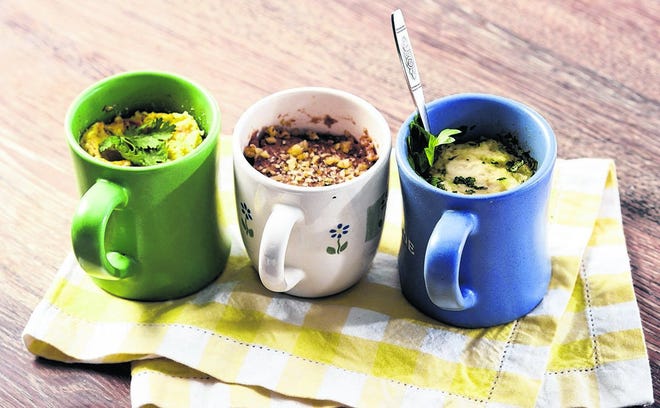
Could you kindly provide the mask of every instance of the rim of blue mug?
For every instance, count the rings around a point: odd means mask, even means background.
[[[70,105],[65,115],[65,128],[66,136],[69,146],[85,161],[94,165],[110,169],[114,171],[129,172],[153,172],[167,169],[184,161],[188,161],[205,152],[207,145],[215,143],[221,130],[221,113],[217,101],[207,89],[198,83],[184,76],[170,72],[153,70],[139,70],[118,73],[104,78],[90,85],[78,94]],[[205,133],[202,143],[189,153],[175,160],[148,166],[120,166],[104,161],[92,156],[80,145],[79,140],[82,135],[74,135],[71,128],[76,112],[86,101],[87,97],[92,91],[102,88],[112,81],[139,76],[147,76],[158,77],[185,83],[197,89],[209,103],[210,108],[206,115],[212,115],[210,119],[211,127]]]
[[[257,101],[245,110],[235,125],[233,135],[233,160],[236,166],[240,166],[263,183],[273,188],[295,193],[326,192],[346,188],[354,184],[363,183],[368,180],[384,166],[389,166],[389,160],[392,146],[391,133],[388,123],[380,111],[363,98],[349,92],[329,87],[311,86],[306,86],[282,90],[268,95]],[[387,136],[381,142],[377,149],[379,157],[375,163],[363,173],[352,179],[325,186],[300,186],[276,181],[261,173],[252,166],[243,155],[244,143],[237,132],[242,128],[246,127],[245,123],[254,112],[263,106],[269,104],[274,100],[290,94],[303,94],[301,93],[316,94],[328,94],[344,98],[362,106],[374,116],[382,127],[387,130]]]
[[[519,185],[505,191],[486,194],[479,194],[469,195],[449,192],[436,187],[430,184],[413,169],[407,159],[407,139],[409,132],[409,124],[416,117],[417,111],[410,114],[399,128],[395,146],[395,157],[399,172],[403,172],[408,178],[415,181],[423,188],[449,197],[477,201],[491,201],[504,198],[531,189],[552,171],[557,157],[557,147],[555,134],[550,125],[537,111],[522,103],[512,99],[496,95],[484,93],[459,93],[434,100],[427,104],[427,108],[430,112],[439,104],[461,100],[475,100],[486,101],[504,105],[516,110],[522,110],[536,122],[546,140],[547,148],[542,159],[536,158],[541,164],[531,178]]]

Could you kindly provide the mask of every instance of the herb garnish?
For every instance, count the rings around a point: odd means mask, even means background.
[[[500,140],[506,151],[515,157],[519,158],[519,160],[511,161],[506,163],[507,170],[514,173],[523,165],[527,164],[533,174],[537,170],[538,162],[530,155],[530,151],[524,150],[518,142],[516,138],[510,133],[505,134],[500,136]]]
[[[476,177],[468,176],[456,176],[455,172],[458,168],[453,166],[451,178],[447,178],[447,167],[450,161],[460,158],[469,167],[476,160],[483,166],[495,166],[493,175],[505,170],[511,175],[514,185],[521,183],[528,178],[535,172],[538,165],[537,161],[532,158],[529,151],[524,150],[517,140],[511,133],[499,134],[490,137],[482,136],[461,135],[461,139],[467,139],[460,144],[456,145],[456,155],[452,153],[454,149],[451,144],[455,142],[454,135],[468,131],[473,128],[461,127],[457,129],[445,129],[436,136],[424,130],[418,115],[409,123],[409,134],[406,141],[408,150],[408,161],[413,170],[431,185],[439,189],[456,193],[459,188],[462,194],[470,195],[490,192],[489,177],[481,178],[478,186]],[[502,153],[508,155],[507,161],[494,158],[490,159],[487,153],[475,152],[473,157],[471,152],[483,143],[488,143],[487,149],[497,148],[498,158]],[[498,177],[497,181],[504,182],[508,177]],[[468,150],[468,154],[464,156],[457,152]],[[509,188],[507,183],[500,183],[500,187]],[[497,187],[493,186],[494,191],[501,191]]]
[[[419,175],[425,177],[435,161],[436,152],[438,147],[442,145],[453,143],[455,140],[452,136],[462,132],[457,129],[443,129],[438,135],[434,135],[424,129],[420,123],[419,114],[409,123],[409,135],[407,140],[408,148],[408,159],[411,166]]]
[[[124,130],[123,134],[114,134],[105,139],[99,146],[99,151],[103,157],[109,160],[119,160],[118,156],[138,166],[147,166],[157,164],[166,161],[168,157],[167,153],[166,142],[171,137],[172,133],[175,129],[175,125],[171,123],[163,121],[162,118],[158,118],[149,123],[145,123],[139,126],[130,125]]]
[[[515,161],[508,161],[506,164],[507,170],[513,173],[514,172],[516,172],[519,168],[525,164],[526,163],[522,160],[517,160]]]
[[[453,180],[453,183],[458,185],[459,184],[463,184],[472,189],[477,190],[483,190],[488,188],[485,186],[479,186],[475,185],[476,180],[475,177],[471,177],[455,176]]]

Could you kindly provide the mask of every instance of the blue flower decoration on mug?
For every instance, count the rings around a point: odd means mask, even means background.
[[[251,210],[247,207],[246,203],[242,202],[240,204],[241,212],[246,220],[252,220]]]
[[[329,254],[338,254],[347,249],[348,243],[347,241],[342,243],[341,241],[342,237],[348,234],[350,226],[347,224],[339,223],[336,227],[329,230],[330,237],[337,240],[336,246],[328,246],[325,251]]]
[[[242,202],[240,204],[241,217],[240,218],[240,224],[243,230],[247,236],[252,237],[254,236],[254,231],[249,226],[248,221],[253,219],[250,208],[248,207],[246,203]]]

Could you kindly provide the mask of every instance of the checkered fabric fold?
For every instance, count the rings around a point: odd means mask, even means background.
[[[549,291],[540,305],[528,315],[509,324],[487,329],[461,329],[443,325],[423,315],[407,303],[400,291],[396,266],[402,210],[398,183],[393,165],[384,236],[370,273],[356,286],[340,294],[322,299],[303,299],[269,292],[262,286],[242,247],[235,214],[228,137],[222,137],[221,192],[225,223],[233,239],[232,255],[222,275],[208,287],[186,298],[164,302],[135,302],[114,297],[97,288],[69,255],[63,263],[49,291],[35,309],[23,333],[24,345],[35,355],[66,362],[111,363],[132,361],[131,399],[133,406],[377,406],[496,406],[500,407],[619,406],[651,403],[653,399],[650,370],[624,239],[614,165],[610,159],[558,160],[549,209],[553,274]]]

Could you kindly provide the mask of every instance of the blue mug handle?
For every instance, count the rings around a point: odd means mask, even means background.
[[[450,311],[458,311],[468,309],[475,305],[477,297],[473,290],[468,287],[461,287],[459,278],[460,270],[460,263],[464,246],[469,236],[477,228],[477,219],[472,213],[452,210],[447,210],[436,224],[429,238],[424,260],[424,280],[427,293],[430,301],[439,308]]]

